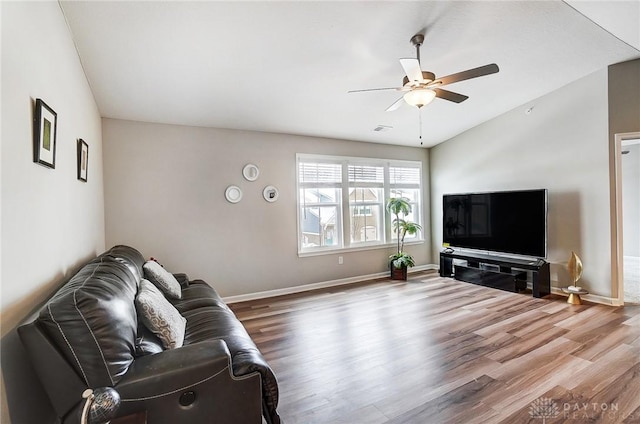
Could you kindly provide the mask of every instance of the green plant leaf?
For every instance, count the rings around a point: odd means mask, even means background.
[[[418,224],[404,219],[407,215],[411,213],[412,209],[409,199],[404,197],[396,197],[388,199],[385,210],[396,216],[392,221],[393,230],[396,234],[397,240],[397,253],[389,257],[391,263],[397,268],[404,266],[410,267],[415,265],[413,258],[409,255],[402,252],[404,245],[404,241],[406,234],[415,235],[422,227]]]

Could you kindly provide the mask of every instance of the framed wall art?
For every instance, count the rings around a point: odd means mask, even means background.
[[[55,168],[56,142],[57,116],[56,112],[52,109],[41,99],[36,99],[34,118],[34,162],[50,168]]]
[[[278,200],[279,193],[278,189],[274,186],[270,185],[264,188],[263,192],[263,196],[266,201],[272,203]]]
[[[243,169],[242,173],[243,173],[244,178],[249,181],[255,181],[258,179],[260,172],[259,168],[254,164],[247,164]]]
[[[239,186],[234,185],[232,185],[227,187],[225,191],[225,198],[231,203],[237,203],[241,200],[243,195],[242,191]]]
[[[77,147],[77,178],[82,181],[87,182],[88,170],[88,144],[83,140],[78,138]]]

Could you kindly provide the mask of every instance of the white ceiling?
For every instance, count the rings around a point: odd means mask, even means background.
[[[439,77],[491,63],[499,64],[500,73],[452,84],[444,88],[470,96],[464,103],[456,104],[440,99],[421,109],[424,147],[435,145],[481,123],[609,65],[640,57],[640,1],[520,1],[324,2],[320,1],[204,2],[61,2],[102,117],[174,124],[274,132],[403,145],[419,146],[419,110],[405,104],[394,112],[384,112],[401,94],[394,91],[346,93],[354,89],[400,86],[404,73],[397,59],[416,56],[409,39],[417,32],[425,33],[425,43],[421,50],[422,68],[433,72]],[[394,127],[385,133],[372,131],[379,125]]]

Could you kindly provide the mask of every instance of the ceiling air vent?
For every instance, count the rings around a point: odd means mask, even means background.
[[[391,130],[393,128],[392,126],[382,125],[377,125],[379,126],[375,127],[373,131],[378,132],[383,132]]]

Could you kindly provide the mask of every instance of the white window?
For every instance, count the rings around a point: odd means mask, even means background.
[[[297,154],[298,224],[299,253],[307,253],[333,251],[340,249],[353,249],[379,247],[392,243],[394,235],[390,224],[393,217],[389,217],[385,209],[386,200],[391,197],[407,197],[413,209],[411,214],[407,219],[421,224],[422,209],[421,196],[421,162],[311,155]],[[422,240],[422,233],[405,237],[408,242]]]
[[[384,167],[380,165],[364,164],[357,164],[347,162],[350,218],[349,222],[350,234],[350,242],[352,246],[359,244],[384,243]],[[362,229],[370,229],[365,231]]]
[[[342,214],[342,167],[340,163],[299,162],[298,171],[299,237],[300,250],[312,250],[316,248],[338,248],[343,245],[341,236],[342,232],[341,218]]]
[[[410,167],[391,166],[389,169],[390,191],[390,197],[403,197],[408,199],[413,211],[404,219],[410,221],[421,223],[419,219],[422,207],[421,202],[421,175],[420,168]],[[405,237],[405,242],[415,240],[420,234],[411,235],[407,234]],[[392,239],[397,239],[396,233],[392,231]]]

